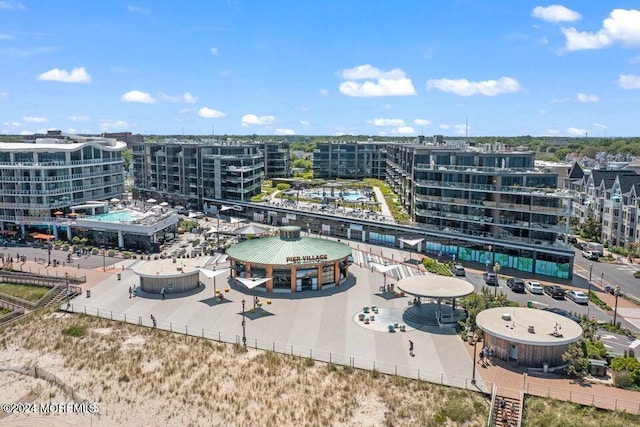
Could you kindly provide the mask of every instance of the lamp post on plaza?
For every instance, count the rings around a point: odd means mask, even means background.
[[[476,360],[477,350],[476,352],[477,346],[477,338],[475,333],[474,331],[473,338],[474,351],[473,354],[473,368],[472,373],[471,384],[475,385],[476,384],[476,380],[475,376],[476,372]]]
[[[67,311],[70,307],[70,293],[69,282],[68,273],[65,272],[66,291],[67,295]]]
[[[588,291],[587,295],[588,299],[587,304],[587,319],[589,319],[590,309],[590,302],[589,302],[591,290],[592,281],[592,277],[593,263],[591,263],[590,266],[589,272]]]
[[[499,280],[498,275],[501,267],[499,263],[495,263],[493,267],[493,269],[495,276],[496,284],[495,282],[495,287],[494,298],[498,299],[497,298],[497,290],[499,286]]]
[[[242,327],[243,335],[242,339],[244,350],[247,351],[246,335],[245,326],[246,322],[245,317],[245,301],[243,298],[241,302],[242,304]]]
[[[103,246],[102,248],[103,262],[103,271],[106,271],[106,250]]]
[[[620,292],[620,285],[616,285],[614,289],[615,303],[614,313],[614,317],[613,321],[614,327],[617,323],[616,324],[617,319],[617,313],[618,299]]]
[[[486,272],[489,273],[489,266],[492,262],[492,257],[491,259],[490,254],[492,251],[492,245],[488,245],[488,251],[486,263]]]

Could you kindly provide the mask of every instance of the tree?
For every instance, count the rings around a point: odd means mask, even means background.
[[[125,149],[120,153],[122,154],[123,162],[123,166],[126,171],[129,172],[133,157],[133,153],[131,149]]]
[[[602,230],[602,225],[593,218],[589,218],[581,225],[581,232],[582,236],[586,238],[586,239],[599,241],[601,236]]]
[[[586,349],[583,342],[577,343],[570,343],[568,350],[562,354],[562,360],[567,363],[567,374],[576,378],[584,378],[588,372],[589,362],[586,356]]]

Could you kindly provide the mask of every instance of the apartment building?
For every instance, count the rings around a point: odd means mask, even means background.
[[[632,243],[640,241],[637,225],[638,221],[638,205],[637,194],[640,187],[640,175],[634,169],[593,169],[590,171],[586,171],[582,177],[575,180],[571,183],[575,196],[575,202],[574,215],[581,225],[590,218],[601,225],[601,241],[616,246],[628,247]]]
[[[330,179],[352,179],[375,178],[384,180],[386,175],[386,148],[389,143],[372,141],[357,141],[352,142],[334,142],[318,143],[313,155],[313,172],[315,178]]]
[[[455,147],[412,144],[412,145],[387,145],[387,179],[414,222],[425,229],[440,233],[427,242],[427,249],[439,254],[446,254],[459,259],[480,262],[489,267],[496,263],[523,271],[568,278],[571,274],[573,254],[565,243],[557,239],[559,235],[566,233],[568,226],[568,211],[571,199],[566,192],[557,191],[558,173],[550,169],[535,167],[535,152],[494,151],[485,147],[475,149],[463,146]]]
[[[179,140],[167,140],[160,142],[138,142],[132,143],[134,174],[134,198],[146,198],[150,197],[200,210],[212,199],[249,201],[251,197],[260,193],[264,172],[264,156],[258,144],[202,142]]]
[[[67,213],[72,206],[79,205],[92,201],[123,197],[124,186],[122,150],[127,147],[125,143],[112,138],[94,137],[83,137],[75,135],[64,134],[60,131],[50,131],[46,134],[30,136],[23,142],[0,142],[0,208],[1,228],[5,233],[14,232],[23,238],[30,229],[45,229],[57,236],[61,216]]]
[[[291,177],[291,169],[290,146],[289,142],[285,141],[270,141],[266,142],[260,142],[259,147],[263,154],[264,174],[265,178],[287,178]]]

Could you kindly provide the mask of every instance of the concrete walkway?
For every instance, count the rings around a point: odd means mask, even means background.
[[[376,199],[380,204],[381,212],[383,216],[393,219],[393,216],[384,197],[379,187],[375,186],[374,185],[373,190],[373,191],[376,197]]]

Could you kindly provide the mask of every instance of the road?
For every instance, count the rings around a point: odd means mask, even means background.
[[[640,264],[628,264],[626,261],[620,264],[595,261],[590,261],[582,257],[581,251],[576,250],[574,269],[574,273],[583,277],[588,281],[591,268],[592,284],[601,288],[603,284],[620,285],[621,289],[625,294],[640,297],[640,279],[633,278],[633,273],[640,269]]]

